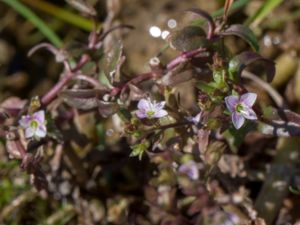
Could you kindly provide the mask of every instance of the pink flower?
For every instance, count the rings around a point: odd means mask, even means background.
[[[20,126],[25,130],[25,137],[28,138],[34,137],[37,138],[42,138],[46,136],[47,131],[45,117],[45,112],[42,110],[38,111],[31,115],[27,115],[23,116],[22,117],[19,121]]]
[[[201,119],[203,113],[201,112],[199,112],[196,116],[192,117],[193,116],[185,117],[187,120],[195,125],[198,125],[200,123]]]
[[[257,96],[257,94],[253,93],[246,93],[239,97],[237,96],[232,95],[225,98],[225,102],[228,109],[231,113],[233,125],[237,129],[241,128],[245,121],[245,119],[253,120],[257,120],[257,116],[252,107],[254,104],[256,100]]]
[[[178,170],[179,170],[179,172],[186,175],[192,180],[197,180],[199,177],[199,172],[198,168],[197,163],[192,160],[189,161],[181,165]]]
[[[168,115],[168,113],[167,111],[163,109],[165,105],[165,101],[156,103],[155,101],[153,102],[152,103],[150,99],[141,99],[138,103],[138,110],[136,113],[137,117],[141,119],[147,118],[150,119],[157,118],[161,118],[167,115]]]

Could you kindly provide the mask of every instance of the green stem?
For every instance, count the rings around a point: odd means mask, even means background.
[[[21,15],[33,24],[49,41],[57,47],[61,47],[63,44],[63,42],[61,40],[51,28],[46,24],[33,12],[26,6],[23,4],[18,0],[4,0],[2,1],[11,7],[15,10]]]

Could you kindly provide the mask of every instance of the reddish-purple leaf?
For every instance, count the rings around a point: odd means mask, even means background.
[[[209,140],[210,130],[199,129],[198,132],[198,144],[199,150],[201,153],[205,153],[207,149],[209,142]]]
[[[99,100],[97,96],[99,96],[100,97],[102,93],[97,90],[92,89],[90,90],[66,90],[61,92],[60,95],[67,104],[75,108],[84,110],[88,110],[93,109],[98,107],[98,102]]]
[[[267,81],[270,82],[273,80],[275,73],[275,64],[272,60],[267,59],[256,53],[252,52],[248,51],[250,52],[244,52],[236,56],[230,61],[229,66],[229,72],[233,77],[237,75],[239,77],[244,69],[251,64],[257,61],[259,61],[263,62],[266,70],[267,76]]]
[[[101,116],[105,118],[107,118],[107,117],[112,115],[118,111],[119,109],[119,105],[116,103],[112,102],[98,101],[98,110]]]
[[[179,30],[172,32],[167,39],[171,47],[175,49],[180,51],[185,52],[191,51],[202,47],[206,47],[209,45],[209,41],[205,38],[205,33],[201,27],[195,26],[187,26]]]
[[[116,112],[119,108],[118,104],[113,102],[108,102],[101,100],[101,98],[106,92],[107,94],[107,90],[89,89],[91,90],[68,90],[61,92],[60,97],[62,97],[65,102],[72,107],[83,110],[90,110],[98,108],[99,113],[104,117],[111,115]]]
[[[186,71],[179,73],[174,73],[171,71],[169,72],[161,78],[161,84],[165,86],[174,86],[181,83],[185,82],[192,79],[193,78],[193,74],[192,70],[186,70]]]
[[[240,37],[241,38],[245,41],[257,52],[259,51],[259,45],[255,35],[254,34],[249,28],[239,24],[234,24],[236,25],[232,25],[227,29],[225,31],[220,33],[221,35],[226,36],[231,36],[231,35]]]
[[[216,28],[215,23],[213,19],[206,11],[196,8],[192,8],[192,9],[185,10],[188,12],[191,12],[196,14],[204,18],[208,23],[208,29],[207,38],[210,39],[214,34],[215,28],[215,26]]]

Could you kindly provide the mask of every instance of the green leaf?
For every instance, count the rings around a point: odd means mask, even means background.
[[[133,157],[138,156],[139,160],[141,160],[143,154],[147,149],[149,146],[149,142],[145,141],[139,144],[134,145],[130,148],[132,148],[132,153],[131,151],[130,157]]]
[[[292,187],[293,186],[289,186],[289,191],[294,194],[299,195],[300,195],[300,191],[297,187],[297,189]]]
[[[241,38],[245,41],[257,52],[259,51],[259,44],[257,39],[252,30],[245,26],[238,24],[234,24],[236,25],[232,25],[227,29],[223,32],[220,34],[226,36],[230,36],[232,35],[237,36]]]
[[[280,4],[284,1],[282,0],[265,0],[261,7],[259,8],[253,16],[249,17],[245,23],[247,25],[253,27],[257,26],[270,12]]]
[[[217,70],[213,71],[213,78],[215,82],[215,87],[219,88],[217,89],[222,89],[226,87],[225,77],[226,73],[225,70],[221,69],[223,70]]]
[[[18,0],[3,0],[4,4],[5,3],[14,9],[21,15],[24,17],[39,29],[39,30],[51,43],[57,47],[61,47],[63,43],[61,40],[51,28],[46,24],[35,14],[29,8],[23,4]]]
[[[201,81],[198,82],[196,87],[200,90],[206,93],[213,93],[216,89],[212,83],[208,83]]]

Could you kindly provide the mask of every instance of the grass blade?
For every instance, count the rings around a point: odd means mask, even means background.
[[[238,10],[246,5],[251,1],[249,0],[238,0],[234,2],[231,7],[229,11],[229,14],[234,12]],[[224,13],[224,7],[212,13],[211,16],[214,18],[222,16]],[[197,26],[203,25],[205,21],[202,19],[197,19],[199,20],[196,20],[191,24],[195,25],[199,25]]]
[[[1,0],[15,10],[21,15],[24,17],[34,25],[35,25],[38,30],[54,45],[57,47],[61,47],[63,43],[61,40],[51,28],[46,24],[33,12],[26,6],[18,0]]]
[[[245,23],[248,26],[254,27],[258,26],[263,19],[275,8],[285,0],[266,0],[258,10],[253,16],[249,17]]]
[[[49,2],[48,2],[41,0],[22,0],[24,3],[34,8],[53,16],[63,21],[80,28],[86,31],[91,31],[93,28],[93,22],[90,20],[73,13],[69,11],[59,7]]]

